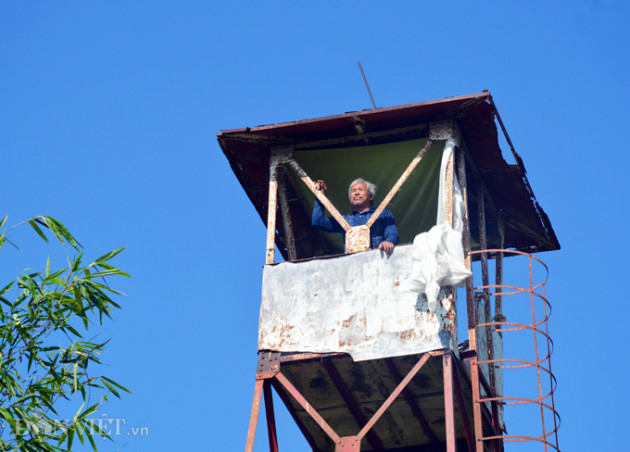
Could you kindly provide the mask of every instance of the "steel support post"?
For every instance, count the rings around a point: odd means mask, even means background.
[[[474,429],[476,445],[476,452],[483,452],[483,442],[481,438],[483,437],[482,420],[480,399],[479,372],[476,353],[477,348],[476,333],[476,307],[474,303],[473,290],[473,281],[471,276],[465,282],[466,291],[469,343],[469,349],[475,352],[470,361],[471,380],[473,400],[473,409]],[[462,196],[465,208],[465,212],[463,220],[463,242],[465,257],[465,264],[467,269],[472,270],[470,251],[471,251],[470,229],[468,212],[469,208],[468,199],[468,193],[466,175],[465,151],[462,147],[457,154],[457,168],[458,180],[462,192]]]
[[[483,452],[484,448],[483,439],[482,441],[483,435],[481,405],[480,399],[481,399],[480,391],[479,368],[476,355],[470,360],[471,374],[471,381],[473,401],[473,411],[474,427],[476,446],[476,452]]]
[[[269,442],[270,448],[270,452],[278,452],[277,429],[276,431],[275,417],[272,394],[271,389],[271,385],[269,380],[263,380],[263,389],[265,408]]]
[[[489,284],[489,272],[488,257],[487,253],[480,253],[482,275],[483,293],[485,321],[488,325],[485,326],[488,358],[489,362],[493,360],[493,327],[490,325],[493,321],[490,297],[490,292],[488,288]],[[485,197],[482,182],[480,182],[478,192],[478,217],[479,237],[480,249],[485,250],[488,248],[487,243],[487,235],[485,210]],[[488,375],[488,379],[493,392],[496,386],[495,381],[493,363],[487,364]]]
[[[254,443],[259,414],[261,399],[263,388],[264,380],[257,380],[256,382],[253,402],[246,442],[245,452],[253,452]]]
[[[469,206],[468,201],[468,193],[466,175],[466,166],[464,152],[464,148],[457,151],[457,166],[458,180],[462,194],[462,197],[465,208],[463,223],[462,239],[465,256],[465,265],[468,270],[472,271],[472,266],[470,253],[471,249],[470,228],[468,210]],[[469,349],[476,351],[476,333],[475,329],[476,317],[476,313],[473,294],[473,281],[472,276],[465,280],[467,308],[467,316],[469,340]]]
[[[462,388],[460,378],[460,373],[457,364],[453,366],[454,372],[454,376],[455,388],[462,418],[462,422],[465,432],[468,448],[469,451],[473,451],[475,447],[474,446],[474,436],[470,424],[468,415],[468,411],[466,406],[466,402]]]
[[[499,251],[495,260],[496,269],[495,280],[496,289],[495,290],[495,322],[504,322],[507,320],[503,314],[502,302],[503,298],[502,294],[503,288],[502,289],[503,282],[503,265],[504,255],[503,251]],[[498,212],[498,229],[500,240],[500,249],[503,250],[504,246],[505,228],[505,224],[502,212]],[[499,332],[500,336],[503,333]]]
[[[454,215],[453,210],[453,198],[454,176],[454,161],[455,147],[451,154],[447,165],[445,178],[444,191],[445,189],[444,198],[444,205],[445,203],[444,213],[445,217],[444,220],[449,226],[453,227],[453,219]],[[449,145],[448,141],[445,146],[445,147]]]
[[[480,254],[482,275],[483,295],[484,304],[485,322],[486,339],[487,359],[490,362],[486,364],[488,373],[488,381],[491,390],[488,395],[493,398],[496,393],[496,382],[493,359],[494,359],[494,332],[492,310],[491,305],[489,285],[489,275],[488,254],[484,252]],[[478,215],[479,241],[481,250],[487,250],[487,238],[485,198],[483,183],[480,180],[478,191]],[[498,410],[496,401],[492,401],[491,405],[492,425],[499,430]],[[498,441],[493,441],[495,451],[498,452]]]
[[[446,444],[447,452],[456,452],[456,433],[455,416],[453,390],[453,362],[451,353],[449,352],[443,355],[443,371],[444,393],[445,426],[446,434]]]
[[[277,181],[277,160],[272,158],[269,170],[270,172],[268,202],[267,234],[266,253],[266,264],[271,264],[274,262],[275,246],[276,221],[277,211],[277,190],[278,186]]]

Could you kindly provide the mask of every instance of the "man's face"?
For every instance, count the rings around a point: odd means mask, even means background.
[[[367,187],[365,183],[357,183],[351,187],[350,194],[350,201],[354,208],[361,212],[366,209],[370,207],[371,202],[373,198],[369,193]]]

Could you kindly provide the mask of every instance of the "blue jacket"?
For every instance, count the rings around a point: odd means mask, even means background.
[[[399,241],[398,232],[393,215],[388,209],[384,209],[380,216],[370,228],[370,234],[371,248],[376,250],[382,241],[387,241],[392,242],[396,246]],[[312,215],[312,226],[323,231],[333,233],[341,233],[345,243],[345,232],[341,225],[333,218],[324,215],[324,207],[322,203],[316,199]],[[365,225],[376,210],[372,205],[370,209],[362,213],[354,210],[351,215],[344,215],[344,218],[351,227]]]

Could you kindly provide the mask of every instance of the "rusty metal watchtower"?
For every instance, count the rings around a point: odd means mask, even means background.
[[[508,443],[534,442],[542,450],[558,450],[559,417],[552,399],[556,384],[551,367],[552,344],[547,325],[551,307],[545,296],[546,266],[532,254],[561,248],[548,218],[534,197],[520,156],[514,150],[489,91],[477,94],[260,127],[221,131],[217,138],[234,172],[268,229],[260,317],[257,373],[246,451],[252,452],[261,402],[264,398],[270,451],[278,451],[272,390],[276,391],[313,451],[503,451]],[[358,176],[375,182],[383,192],[375,199],[376,217],[386,206],[396,217],[401,243],[391,255],[370,248],[368,227],[350,227],[341,215],[347,208],[346,185]],[[346,240],[311,228],[311,214],[316,197],[345,230]],[[507,163],[499,147],[499,133],[503,134],[514,164]],[[313,180],[322,178],[329,184],[328,197],[315,189]],[[467,337],[458,341],[458,321],[464,319]],[[518,426],[510,424],[512,414],[520,410]],[[454,283],[453,274],[464,275]]]

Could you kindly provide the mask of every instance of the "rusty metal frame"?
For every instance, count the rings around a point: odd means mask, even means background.
[[[294,239],[286,196],[286,189],[283,182],[279,183],[278,169],[283,165],[288,165],[330,213],[346,232],[346,253],[352,253],[370,250],[370,240],[369,229],[374,223],[418,165],[435,140],[434,138],[429,137],[422,148],[409,164],[403,173],[371,216],[366,225],[351,227],[342,215],[323,193],[315,188],[315,184],[305,171],[293,157],[294,147],[281,147],[272,149],[269,167],[269,179],[267,225],[266,265],[274,263],[276,226],[278,201],[280,201],[280,207],[285,234],[285,239],[290,259],[295,259],[291,255],[296,256]]]
[[[464,395],[461,384],[459,370],[457,365],[453,366],[454,372],[454,377],[455,389],[461,414],[462,419],[462,423],[464,428],[466,439],[469,451],[473,451],[474,449],[475,440],[473,432],[470,425],[468,412],[465,401]]]
[[[287,162],[295,172],[297,175],[317,198],[326,208],[345,231],[348,231],[351,227],[345,219],[325,195],[319,190],[315,189],[315,184],[305,171],[301,167],[297,161],[291,156],[287,158]]]
[[[487,189],[481,180],[478,192],[478,213],[481,251],[472,252],[468,211],[468,187],[466,181],[466,166],[467,160],[466,149],[456,146],[447,170],[447,180],[452,181],[456,170],[466,209],[464,224],[463,239],[467,269],[472,267],[472,255],[481,254],[482,286],[474,287],[472,277],[466,281],[466,291],[469,338],[471,351],[468,355],[473,399],[473,430],[469,424],[457,368],[453,364],[451,355],[443,352],[445,416],[447,436],[447,450],[455,451],[454,393],[458,399],[468,446],[480,452],[491,448],[495,451],[503,451],[503,442],[522,441],[539,441],[545,448],[559,450],[557,433],[560,419],[553,400],[557,380],[551,371],[550,355],[552,350],[547,322],[551,308],[544,295],[544,283],[533,285],[531,269],[533,259],[544,265],[539,259],[522,252],[502,249],[486,250],[487,243],[485,218],[486,200],[497,210],[491,198],[487,198]],[[273,263],[278,201],[281,209],[285,241],[289,254],[295,256],[295,247],[285,186],[277,170],[284,165],[289,165],[348,233],[352,229],[332,204],[315,186],[313,182],[293,158],[292,151],[285,149],[272,153],[270,164],[267,244],[267,263]],[[406,376],[370,420],[366,419],[340,378],[335,378],[336,370],[332,362],[326,364],[328,372],[358,424],[364,426],[357,435],[341,438],[311,407],[307,411],[336,444],[337,452],[352,452],[360,450],[360,442],[364,436],[374,450],[382,450],[382,442],[371,428],[401,393],[405,396],[407,385],[434,352],[427,352]],[[277,452],[277,434],[275,427],[271,386],[284,388],[301,406],[306,407],[308,403],[279,370],[280,360],[279,355],[276,363],[257,373],[246,451],[252,451],[261,400],[264,394],[270,447],[273,452]],[[498,421],[497,407],[501,404],[518,404],[535,403],[540,406],[543,434],[537,437],[502,434]],[[536,366],[539,398],[531,399],[497,396],[494,366],[503,368]],[[526,328],[532,329],[536,354],[535,362],[493,357],[492,332],[496,330],[500,334]],[[523,289],[503,285],[503,256],[508,253],[530,256],[530,289]],[[522,292],[529,292],[532,312],[532,325],[525,325],[506,321],[502,308],[502,297]],[[392,199],[433,143],[431,135],[421,151],[416,156],[380,205],[368,224],[367,230]],[[476,328],[487,328],[488,360],[479,360],[476,353],[477,347]],[[478,306],[473,295],[475,290],[482,290],[486,312],[486,322],[478,322]],[[423,429],[431,441],[438,441],[434,433],[422,421],[422,412],[415,404],[409,403],[415,416],[420,420]],[[534,312],[535,299],[542,296],[534,291],[541,287],[545,318],[538,322]],[[497,258],[495,285],[489,283],[488,256]],[[541,357],[538,352],[538,340],[540,334],[547,340],[547,356]],[[444,199],[451,202],[451,208],[446,208],[446,220],[452,225],[452,187]],[[545,414],[548,410],[552,413],[554,428],[549,432],[546,427]],[[550,390],[547,394],[543,391],[541,381],[545,373],[549,376]],[[497,211],[500,237],[503,241],[504,219],[501,212]],[[484,437],[483,432],[484,419],[491,425],[491,434]],[[487,382],[479,365],[487,365],[491,371]],[[298,425],[311,445],[313,441],[294,415]],[[490,298],[495,296],[495,316],[492,317]],[[491,416],[482,408],[484,403],[491,403]],[[488,393],[482,397],[481,386]],[[510,366],[506,364],[513,361],[518,364]]]
[[[277,181],[278,165],[277,160],[272,157],[270,164],[269,191],[268,200],[267,236],[266,243],[266,264],[274,263],[276,225],[277,209],[277,191],[278,186]]]
[[[264,394],[270,452],[278,452],[277,432],[275,426],[275,417],[271,390],[273,386],[286,406],[290,406],[289,401],[280,389],[286,391],[311,417],[322,430],[335,443],[335,452],[360,452],[361,441],[365,437],[373,450],[384,451],[383,443],[373,429],[376,423],[401,394],[420,422],[422,429],[435,447],[442,444],[424,418],[415,398],[408,391],[408,385],[431,357],[442,356],[446,451],[453,452],[457,450],[455,407],[455,397],[458,404],[469,450],[484,451],[487,441],[496,439],[499,434],[493,427],[489,418],[487,422],[493,432],[494,436],[484,438],[475,434],[471,427],[461,381],[461,372],[458,368],[458,360],[452,350],[446,349],[423,353],[403,379],[391,359],[385,359],[388,368],[396,383],[396,387],[369,420],[367,420],[330,359],[333,355],[319,358],[357,422],[363,428],[355,435],[341,437],[335,431],[281,371],[281,362],[301,362],[300,356],[282,358],[278,352],[259,352],[259,361],[254,399],[245,452],[252,452],[261,400]],[[316,450],[315,442],[297,416],[289,410],[296,423],[313,449]],[[304,360],[318,359],[317,354],[305,354]]]
[[[454,412],[454,402],[453,379],[454,375],[452,353],[447,353],[443,355],[443,371],[444,393],[444,404],[445,420],[446,440],[447,452],[456,452],[456,426]]]
[[[445,216],[444,220],[449,226],[453,227],[454,218],[453,205],[454,172],[454,158],[455,148],[451,155],[447,164],[446,177],[444,188],[446,191],[444,198],[444,203],[445,205],[444,210]]]
[[[254,395],[248,430],[246,443],[245,452],[253,452],[254,442],[255,439],[261,401],[262,394],[264,382],[265,381],[261,379],[256,381]]]
[[[464,212],[462,238],[465,257],[465,265],[467,269],[471,271],[471,276],[466,279],[465,283],[467,307],[467,319],[468,327],[469,347],[472,352],[470,359],[470,368],[472,391],[473,406],[474,438],[483,438],[482,411],[480,402],[481,396],[480,391],[479,370],[476,353],[477,347],[477,337],[476,333],[477,321],[477,311],[474,299],[474,292],[472,272],[471,241],[470,234],[468,192],[466,173],[466,158],[464,148],[457,149],[456,156],[458,180],[461,189],[463,202],[465,207]],[[484,452],[484,446],[482,441],[476,441],[475,446],[475,452]]]
[[[495,290],[496,294],[495,299],[495,315],[494,319],[497,321],[505,321],[506,319],[503,314],[502,295],[501,296],[503,280],[503,262],[504,256],[503,252],[498,252],[495,258],[495,284],[497,287]],[[502,211],[498,215],[498,230],[500,238],[500,248],[503,249],[504,245],[504,233],[505,225]]]
[[[273,404],[273,399],[271,391],[271,385],[269,380],[265,380],[263,385],[263,389],[265,409],[267,423],[269,444],[270,448],[270,452],[278,452],[278,446],[277,433],[275,421],[275,416]]]
[[[549,335],[548,321],[552,307],[546,297],[545,288],[547,281],[547,275],[542,282],[534,283],[533,278],[533,263],[540,265],[548,272],[547,266],[539,259],[530,254],[515,250],[496,249],[474,251],[470,254],[482,254],[499,256],[504,254],[525,256],[528,260],[529,276],[529,287],[520,287],[503,284],[489,285],[484,285],[474,288],[478,290],[495,290],[489,294],[494,297],[506,297],[512,295],[527,294],[530,303],[531,315],[531,324],[516,322],[508,322],[501,318],[492,319],[478,325],[480,327],[490,326],[502,334],[517,331],[532,330],[535,353],[535,361],[504,357],[480,361],[479,364],[488,364],[504,369],[536,368],[536,372],[538,392],[537,398],[499,396],[489,391],[489,384],[485,381],[489,395],[480,399],[478,403],[490,402],[494,404],[513,405],[536,404],[540,407],[542,435],[536,436],[501,434],[496,428],[493,435],[485,437],[480,437],[480,441],[525,442],[538,442],[542,444],[545,451],[552,450],[559,451],[557,434],[561,418],[555,408],[554,395],[557,383],[551,367],[552,341]],[[538,343],[540,337],[546,342],[547,355],[541,357],[538,352],[539,348]],[[552,431],[547,431],[545,413],[550,413],[553,419],[553,427]],[[536,301],[542,304],[544,315],[541,319],[536,319]],[[549,379],[548,389],[543,390],[543,377],[546,373]]]
[[[293,152],[292,148],[274,148],[271,153],[269,168],[270,178],[269,176],[267,234],[266,257],[266,264],[274,264],[275,240],[277,215],[278,187],[278,168],[282,165],[287,164],[292,167],[297,175],[328,210],[344,229],[348,231],[351,227],[339,212],[323,193],[315,188],[315,184],[307,174],[293,158],[292,154]],[[291,240],[293,236],[288,213],[288,203],[283,187],[280,191],[280,200],[283,220],[289,248],[293,242],[293,252],[295,255],[295,243]]]
[[[485,197],[481,181],[478,192],[478,217],[479,241],[481,249],[487,249],[487,237],[485,207]],[[494,329],[492,326],[486,324],[485,329],[486,347],[489,361],[493,359],[494,351],[493,337]],[[489,289],[483,289],[482,293],[484,313],[484,316],[487,322],[492,318],[492,312],[490,300],[490,293]],[[482,285],[486,287],[489,283],[489,274],[488,255],[484,253],[480,255],[481,259]],[[488,377],[492,393],[496,393],[496,385],[495,374],[493,365],[487,365]],[[498,409],[495,403],[491,404],[493,425],[498,428]]]
[[[268,423],[269,444],[272,452],[277,452],[277,437],[270,386],[282,386],[293,398],[311,417],[336,445],[336,452],[360,452],[360,442],[365,436],[375,450],[383,450],[381,441],[371,429],[404,390],[428,360],[433,356],[443,356],[443,363],[445,374],[445,383],[450,389],[450,402],[445,405],[447,421],[452,427],[449,436],[449,444],[455,447],[453,391],[453,352],[449,349],[424,353],[413,367],[401,381],[373,416],[366,423],[362,414],[355,418],[360,425],[364,424],[357,436],[340,437],[281,372],[280,367],[281,360],[279,352],[259,352],[259,363],[257,372],[255,389],[245,451],[252,452],[253,447],[263,391],[265,396],[265,406]],[[339,391],[347,392],[346,396],[342,395],[345,401],[355,405],[355,411],[359,411],[347,388]],[[314,449],[314,441],[298,421],[299,426],[309,443]],[[329,362],[327,369],[332,376],[336,373],[336,369]],[[344,387],[338,375],[335,384],[339,388]],[[449,452],[455,452],[454,448],[448,448]],[[445,388],[445,401],[448,394]],[[288,401],[283,399],[286,406]],[[446,374],[448,371],[448,384]],[[294,416],[295,421],[299,420]]]

